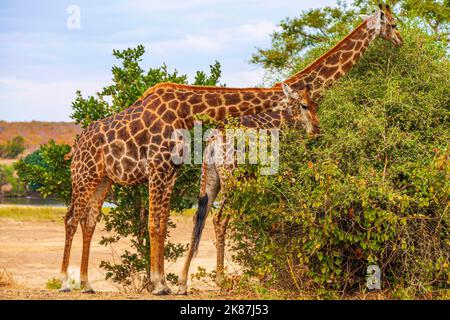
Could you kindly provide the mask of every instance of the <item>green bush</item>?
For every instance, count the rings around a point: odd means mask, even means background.
[[[17,136],[12,139],[8,141],[4,144],[0,146],[0,158],[14,159],[15,158],[21,154],[26,149],[24,144],[25,140],[22,136]]]
[[[426,293],[449,285],[449,257],[450,253],[448,200],[450,167],[449,162],[450,66],[446,47],[416,25],[407,23],[400,27],[406,44],[400,49],[384,41],[378,39],[351,72],[326,93],[320,104],[319,114],[322,134],[314,139],[306,138],[303,132],[285,130],[280,142],[280,168],[278,174],[241,182],[239,188],[228,188],[228,210],[234,216],[231,223],[232,243],[236,260],[243,266],[245,275],[260,279],[267,286],[290,291],[311,290],[315,292],[340,292],[345,293],[365,290],[367,266],[376,264],[381,268],[382,289],[410,287],[417,293]]]
[[[2,186],[10,184],[11,186],[11,191],[7,192],[7,196],[14,197],[21,196],[25,195],[25,189],[23,185],[17,177],[16,177],[13,165],[7,166],[9,165],[0,165],[0,196],[5,196],[3,195],[1,190]]]

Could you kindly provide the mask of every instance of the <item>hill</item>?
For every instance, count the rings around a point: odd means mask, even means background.
[[[25,140],[26,152],[27,153],[31,152],[39,148],[40,145],[48,142],[52,139],[59,143],[64,143],[72,146],[76,135],[81,132],[81,128],[73,122],[44,122],[40,121],[24,122],[14,122],[0,121],[0,145],[18,135],[23,136]]]

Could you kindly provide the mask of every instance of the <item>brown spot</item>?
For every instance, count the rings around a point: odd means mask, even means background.
[[[349,52],[351,51],[347,52],[343,52],[341,56],[341,61],[347,61],[353,56],[353,52]]]
[[[334,66],[330,67],[327,66],[323,66],[320,71],[321,75],[326,76],[324,77],[329,77],[335,73],[338,68],[338,66]]]
[[[141,159],[145,159],[147,158],[148,150],[147,146],[140,146],[139,149],[139,158]]]
[[[159,132],[161,131],[164,124],[163,123],[160,119],[156,119],[152,124],[150,128],[150,131],[153,132]]]
[[[130,131],[132,136],[133,136],[144,128],[143,124],[140,119],[139,119],[132,121],[130,124]]]
[[[143,115],[142,119],[144,123],[145,127],[150,127],[157,118],[157,116],[153,113],[147,110],[146,110]]]
[[[208,105],[214,107],[220,105],[220,103],[217,94],[213,93],[208,93],[206,94],[205,95],[205,100]]]
[[[178,108],[179,104],[179,102],[175,100],[171,101],[168,104],[168,108],[173,109],[171,110],[176,110]]]
[[[216,109],[212,108],[208,110],[208,112],[209,116],[215,119],[216,117]]]
[[[124,170],[124,172],[128,172],[132,171],[135,167],[136,166],[136,162],[126,157],[122,159],[121,163]]]
[[[344,72],[345,73],[351,68],[353,64],[352,61],[349,61],[343,65],[342,66],[341,68]]]
[[[326,59],[326,63],[329,64],[334,65],[338,63],[340,58],[340,52],[335,52],[337,53],[332,54]]]
[[[146,97],[145,97],[142,103],[142,105],[148,106],[146,105],[149,105],[154,99],[155,101],[156,96],[154,94],[150,94]]]
[[[204,109],[204,108],[203,104],[197,104],[193,106],[193,114],[197,114],[202,112]]]
[[[167,139],[171,137],[173,130],[171,126],[165,126],[162,133],[162,136]]]
[[[138,157],[138,150],[137,146],[131,138],[126,144],[126,148],[127,152],[126,153],[130,158],[137,159]]]
[[[177,92],[176,94],[177,100],[182,101],[184,101],[188,99],[189,95],[187,92]]]
[[[158,98],[154,100],[149,104],[148,108],[150,108],[152,110],[156,110],[161,105],[162,101]]]
[[[238,108],[234,106],[232,106],[228,108],[228,113],[232,113],[235,114],[239,112]],[[225,113],[225,109],[223,109],[224,111]]]
[[[114,160],[113,156],[111,155],[107,155],[106,160],[107,165],[110,166],[111,166]]]
[[[244,92],[243,95],[243,100],[244,100],[248,101],[253,99],[255,97],[254,93],[250,92]]]
[[[192,94],[188,101],[191,104],[197,104],[202,102],[202,96],[198,94]]]
[[[151,138],[151,143],[157,144],[157,145],[161,144],[162,140],[162,139],[161,135],[157,134],[159,135],[153,135]]]
[[[175,99],[175,95],[172,93],[167,92],[163,94],[161,98],[162,98],[162,100],[167,102]]]
[[[111,144],[111,154],[116,158],[120,158],[124,152],[124,143],[121,141],[120,141],[117,140],[112,143]]]
[[[170,110],[166,110],[166,112],[162,115],[162,119],[168,123],[173,123],[176,118],[176,116],[174,112]]]
[[[217,119],[224,119],[226,115],[226,111],[225,108],[222,107],[217,109]],[[236,109],[237,112],[237,109],[236,107],[231,107],[230,110],[231,113],[231,108],[232,108]]]
[[[233,105],[238,103],[242,100],[241,99],[239,95],[240,94],[235,93],[231,93],[229,94],[225,94],[224,96],[225,104],[228,105]]]
[[[344,74],[343,73],[341,70],[337,70],[332,77],[335,81],[337,79]]]
[[[149,135],[148,130],[145,130],[135,136],[135,140],[138,145],[145,145],[149,143]]]
[[[351,40],[347,40],[347,41],[343,43],[340,49],[343,50],[352,50],[354,48],[355,44],[355,42]]]
[[[130,138],[130,134],[127,127],[124,127],[119,130],[118,130],[117,134],[117,138],[120,139],[124,140],[125,141],[129,139]]]

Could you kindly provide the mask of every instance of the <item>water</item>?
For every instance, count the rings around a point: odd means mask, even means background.
[[[65,203],[60,200],[48,198],[30,197],[14,197],[10,198],[6,197],[4,198],[0,198],[0,204],[13,205],[36,206],[40,206],[61,207],[65,207]],[[114,207],[115,205],[106,201],[103,205],[103,207]]]

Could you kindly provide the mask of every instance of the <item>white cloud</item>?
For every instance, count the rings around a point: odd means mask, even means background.
[[[49,82],[42,82],[26,80],[20,80],[2,77],[0,80],[0,119],[12,121],[25,121],[38,120],[53,121],[70,120],[68,116],[71,112],[71,103],[75,96],[75,89],[81,89],[84,95],[91,95],[100,89],[97,81],[75,80],[56,80]],[[20,113],[16,112],[20,108]]]
[[[160,41],[150,42],[150,49],[154,52],[162,54],[168,50],[173,50],[173,49],[190,52],[218,52],[224,50],[230,50],[242,43],[249,43],[254,44],[269,39],[270,34],[275,30],[276,26],[275,24],[269,21],[256,21],[258,22],[245,24],[234,27],[212,29],[205,31],[201,34],[189,34],[180,39]]]
[[[151,42],[149,47],[152,52],[163,54],[167,50],[177,50],[199,52],[216,52],[223,49],[223,43],[212,37],[196,35],[186,35],[185,37],[177,40],[172,40]]]

